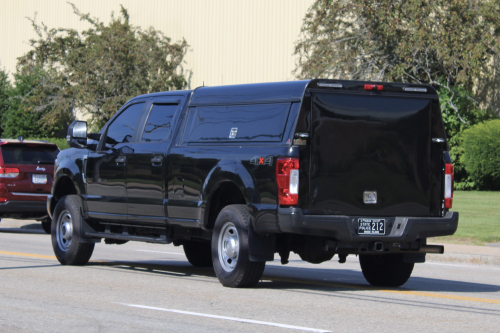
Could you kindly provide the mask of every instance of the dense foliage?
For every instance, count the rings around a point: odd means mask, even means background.
[[[500,18],[500,2],[495,0],[317,0],[308,11],[304,20],[301,36],[295,47],[295,54],[300,57],[295,72],[298,77],[314,77],[426,83],[448,90],[448,96],[445,100],[455,117],[463,118],[458,103],[460,93],[457,88],[462,86],[471,100],[474,85],[479,80],[499,73],[499,63],[493,60],[500,52],[499,46]]]
[[[32,72],[22,75],[18,73],[14,74],[14,81],[12,86],[8,91],[8,108],[2,114],[2,121],[1,126],[3,130],[3,136],[7,138],[16,138],[21,135],[26,138],[28,137],[46,135],[50,136],[59,135],[63,137],[62,128],[55,126],[48,128],[42,129],[39,122],[44,113],[48,112],[51,108],[47,108],[42,112],[37,112],[38,102],[36,96],[33,96],[33,93],[40,83],[46,76],[40,68],[33,68]]]
[[[122,7],[120,17],[116,18],[112,15],[110,25],[105,25],[88,14],[83,14],[72,4],[75,13],[80,19],[90,24],[91,28],[81,33],[73,29],[51,29],[32,20],[33,26],[39,38],[29,41],[33,49],[19,59],[17,71],[21,75],[32,75],[37,68],[43,69],[44,77],[40,77],[39,81],[32,93],[32,99],[37,111],[42,113],[40,123],[45,128],[56,127],[66,123],[76,108],[90,115],[92,123],[99,128],[131,97],[145,93],[183,88],[186,83],[181,71],[181,65],[188,45],[185,40],[173,43],[159,31],[152,28],[143,30],[130,24],[127,10]]]
[[[478,184],[471,179],[465,167],[461,161],[464,150],[463,145],[463,139],[462,132],[466,129],[493,117],[484,111],[477,108],[477,104],[472,101],[463,87],[456,87],[454,102],[461,112],[461,118],[457,117],[454,111],[447,102],[451,96],[451,92],[443,88],[438,88],[438,93],[441,104],[442,115],[445,127],[445,131],[450,149],[450,153],[455,169],[455,189],[462,190],[478,189]]]
[[[485,189],[500,190],[500,119],[494,119],[474,126],[464,131],[463,136],[463,151],[462,162],[469,173],[472,180],[481,188]]]
[[[0,121],[8,108],[8,99],[10,87],[10,82],[9,82],[7,73],[3,70],[0,70]],[[0,138],[2,134],[2,130],[0,126]]]

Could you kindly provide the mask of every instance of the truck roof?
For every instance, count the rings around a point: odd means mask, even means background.
[[[304,94],[306,87],[311,80],[303,80],[299,81],[275,82],[250,84],[232,85],[209,87],[200,87],[194,90],[190,105],[202,105],[233,104],[242,104],[260,102],[260,103],[273,102],[300,101]]]
[[[189,105],[192,106],[211,105],[269,103],[286,102],[297,102],[302,100],[306,90],[344,91],[348,92],[405,94],[420,95],[426,95],[429,97],[437,97],[437,92],[432,86],[423,84],[367,81],[358,81],[327,79],[310,79],[306,80],[231,85],[217,86],[205,86],[199,87],[193,90],[181,90],[161,92],[137,96],[131,100],[147,97],[186,96],[192,95]]]

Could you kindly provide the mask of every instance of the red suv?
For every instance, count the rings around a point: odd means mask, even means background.
[[[51,221],[47,212],[46,200],[51,191],[54,169],[54,162],[59,152],[57,145],[43,141],[25,140],[21,139],[0,139],[0,218],[34,219],[42,222],[42,226],[45,232],[50,234],[50,225]]]

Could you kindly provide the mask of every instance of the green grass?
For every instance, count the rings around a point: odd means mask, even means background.
[[[453,208],[450,210],[459,212],[459,222],[457,232],[452,236],[432,238],[431,241],[439,241],[455,243],[481,245],[500,242],[500,192],[476,191],[456,191],[454,193]]]

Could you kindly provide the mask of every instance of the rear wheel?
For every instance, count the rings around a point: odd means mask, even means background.
[[[212,265],[211,245],[210,243],[191,241],[187,241],[183,243],[184,252],[190,264],[196,267],[211,267]]]
[[[95,244],[83,242],[80,233],[80,227],[82,218],[81,213],[81,199],[76,195],[69,195],[60,199],[55,208],[53,221],[51,231],[52,246],[57,259],[62,265],[82,265],[88,262],[92,254]]]
[[[251,287],[257,284],[263,273],[265,266],[265,262],[250,262],[249,257],[248,232],[248,227],[251,222],[251,217],[245,205],[228,205],[219,214],[215,223],[212,239],[212,259],[215,272],[222,285],[229,287]]]
[[[398,287],[406,283],[410,277],[415,263],[405,263],[403,259],[403,254],[385,254],[383,255],[360,255],[359,259],[363,275],[370,284],[375,286],[390,287]]]
[[[42,220],[41,223],[42,228],[46,234],[51,234],[51,219],[44,219],[46,220]]]

